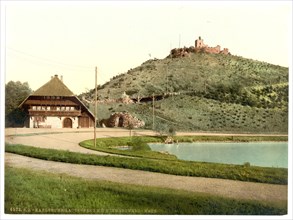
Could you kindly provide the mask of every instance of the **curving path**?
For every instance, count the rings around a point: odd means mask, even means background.
[[[188,177],[172,175],[125,169],[109,167],[71,164],[49,161],[45,161],[9,153],[5,153],[5,165],[11,167],[18,167],[55,173],[63,174],[90,179],[101,180],[130,184],[161,187],[175,189],[179,189],[194,192],[199,192],[234,198],[269,201],[274,202],[287,200],[287,195],[288,185],[283,185],[267,184],[218,179],[195,177]],[[52,133],[57,131],[50,130],[46,133],[42,133],[34,134],[37,132],[46,132],[43,130],[28,130],[18,129],[16,134],[16,130],[6,130],[6,142],[10,143],[27,145],[46,148],[50,148],[66,150],[82,153],[87,153],[103,155],[107,153],[98,152],[82,148],[77,144],[83,140],[92,139],[94,134],[89,130],[62,130],[62,133]],[[109,133],[112,136],[127,136],[129,131],[121,129],[99,129],[97,132],[97,137],[109,137]],[[147,131],[140,131],[136,135],[146,135],[151,133]],[[26,134],[31,133],[31,135]]]
[[[109,153],[95,151],[81,147],[79,144],[82,141],[94,138],[93,129],[37,129],[20,128],[16,129],[5,129],[5,142],[13,144],[20,144],[37,147],[64,150],[75,152],[88,154],[105,155],[109,155]],[[113,129],[103,128],[101,129],[97,129],[96,136],[97,138],[108,137],[115,137],[128,136],[130,131],[123,129]],[[136,131],[135,134],[138,135],[149,135],[154,133],[149,131]]]

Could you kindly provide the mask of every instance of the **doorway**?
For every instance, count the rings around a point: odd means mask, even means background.
[[[124,122],[123,117],[119,117],[118,126],[119,127],[123,127],[123,120]]]
[[[63,128],[72,128],[72,120],[69,118],[65,118],[63,122]]]

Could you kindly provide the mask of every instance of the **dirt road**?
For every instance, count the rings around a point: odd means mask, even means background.
[[[79,143],[84,140],[93,139],[93,129],[31,129],[6,129],[6,137],[5,139],[7,143],[16,144],[22,144],[35,147],[55,149],[72,151],[73,152],[83,153],[87,154],[87,153],[99,155],[108,155],[107,153],[99,152],[83,148],[79,146]],[[125,136],[129,135],[129,131],[122,129],[97,129],[96,134],[97,138],[106,137],[114,137]]]

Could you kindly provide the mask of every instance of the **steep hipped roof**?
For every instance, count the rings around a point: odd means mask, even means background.
[[[79,100],[77,96],[74,95],[72,91],[70,91],[64,83],[58,77],[58,75],[55,75],[52,79],[37,90],[32,94],[27,97],[18,107],[20,108],[24,106],[29,98],[35,96],[66,96],[73,97],[77,102],[80,105],[85,109],[85,111],[89,113],[93,120],[95,118],[94,114],[84,105],[82,101]]]
[[[73,92],[69,90],[65,84],[58,78],[58,75],[55,75],[51,80],[35,91],[32,95],[33,96],[74,96]]]
[[[52,77],[50,81],[49,81],[26,98],[19,106],[20,107],[22,107],[30,97],[35,96],[68,96],[70,97],[75,96],[72,91],[70,91],[64,83],[58,77],[58,75],[54,75],[56,76]]]

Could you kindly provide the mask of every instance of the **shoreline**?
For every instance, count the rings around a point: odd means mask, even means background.
[[[55,129],[41,128],[5,128],[5,137],[17,136],[40,135],[50,134],[71,133],[89,133],[94,132],[94,128],[59,128]],[[258,137],[262,136],[281,137],[288,137],[288,132],[287,134],[283,133],[242,133],[212,132],[208,131],[206,132],[200,131],[190,132],[178,131],[175,136],[232,136],[239,136]],[[111,133],[115,137],[116,137],[115,133],[127,133],[127,137],[129,134],[129,130],[122,128],[97,128],[96,131],[98,133]],[[140,136],[144,135],[149,136],[159,136],[158,132],[150,130],[143,130],[141,129],[137,130],[133,129],[131,133],[135,136]]]

